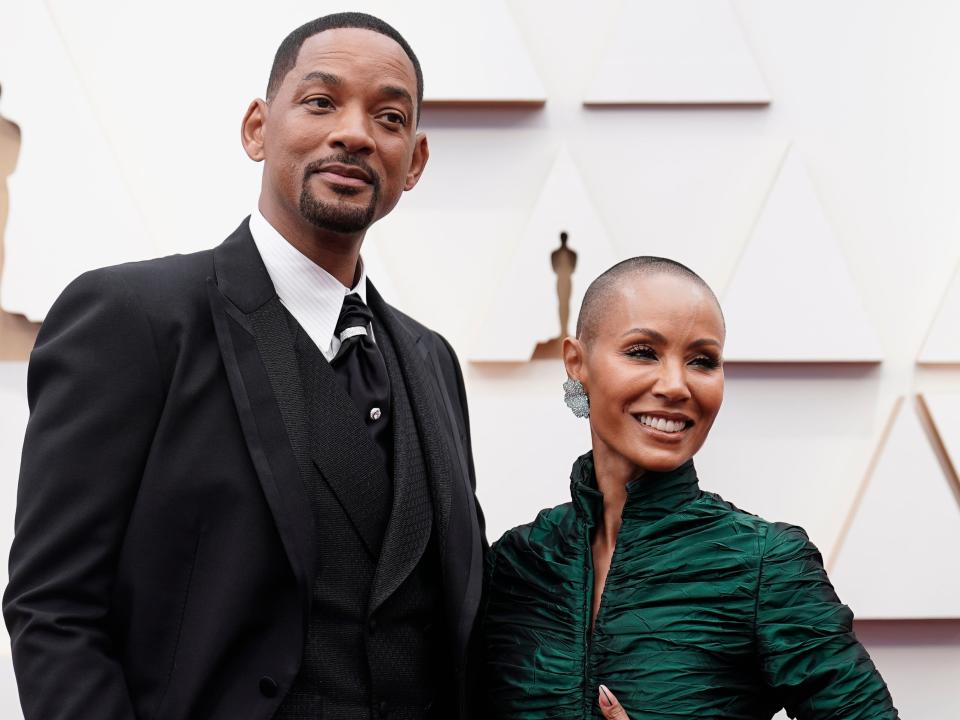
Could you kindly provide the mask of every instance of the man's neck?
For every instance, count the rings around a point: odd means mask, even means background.
[[[260,211],[264,217],[286,241],[348,288],[354,287],[359,273],[359,256],[365,232],[354,235],[339,234],[316,227],[300,219],[290,221],[280,213],[272,212],[261,204]]]

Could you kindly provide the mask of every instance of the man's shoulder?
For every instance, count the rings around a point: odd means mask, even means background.
[[[140,304],[157,310],[170,309],[187,301],[206,297],[206,279],[214,276],[213,249],[187,254],[179,254],[103,267],[86,272],[73,281],[65,293],[81,288],[107,295],[116,293],[135,297]]]
[[[436,352],[442,361],[457,361],[455,352],[450,344],[442,334],[429,327],[387,302],[383,301],[386,307],[398,321],[402,325],[415,337],[419,337],[421,342],[425,342],[427,347]]]

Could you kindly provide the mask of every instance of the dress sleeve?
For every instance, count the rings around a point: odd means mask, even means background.
[[[853,615],[850,609],[841,603],[827,577],[820,554],[801,528],[776,523],[769,529],[760,567],[756,614],[756,633],[760,667],[766,682],[792,718],[803,720],[896,720],[898,715],[885,684],[866,651],[855,636],[852,627]]]

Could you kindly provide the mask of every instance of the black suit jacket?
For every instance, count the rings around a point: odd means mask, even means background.
[[[276,306],[276,295],[245,222],[217,249],[97,270],[81,276],[63,292],[43,324],[28,368],[30,415],[24,446],[9,581],[3,603],[26,720],[165,718],[270,718],[298,672],[308,617],[314,557],[314,520],[274,390],[263,313]],[[369,301],[374,311],[404,337],[409,356],[400,359],[418,374],[417,400],[427,419],[426,459],[449,470],[434,493],[450,498],[444,511],[441,561],[444,603],[462,710],[466,709],[467,657],[481,586],[484,527],[477,502],[463,382],[456,356],[443,338],[390,307],[370,288]],[[317,463],[347,513],[363,533],[363,498],[343,434],[334,432]]]

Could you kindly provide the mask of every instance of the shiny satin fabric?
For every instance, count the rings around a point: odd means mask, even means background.
[[[692,461],[669,473],[648,473],[628,486],[628,500],[594,630],[589,630],[593,580],[590,538],[602,510],[602,497],[596,488],[591,453],[576,460],[571,478],[572,502],[542,512],[533,523],[510,530],[492,549],[487,562],[487,590],[482,619],[486,716],[502,720],[555,720],[600,718],[596,687],[602,682],[615,693],[632,720],[671,718],[769,719],[783,707],[802,720],[890,720],[898,717],[883,681],[852,631],[852,612],[839,601],[824,571],[820,554],[799,527],[764,521],[700,489]]]

